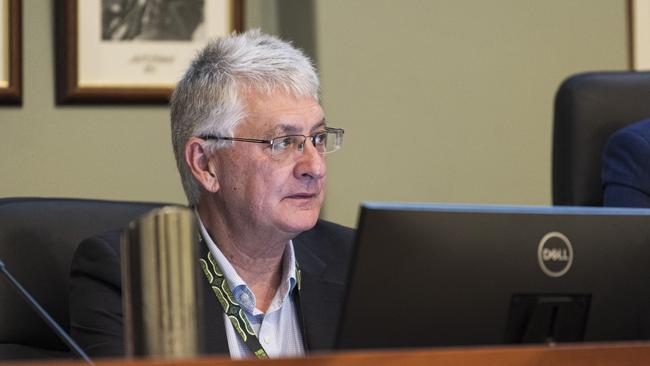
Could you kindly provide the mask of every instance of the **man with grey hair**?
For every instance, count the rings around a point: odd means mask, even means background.
[[[326,176],[325,155],[341,148],[343,130],[327,126],[323,110],[318,99],[319,81],[310,59],[290,44],[256,30],[215,40],[200,52],[176,87],[171,99],[172,143],[183,186],[190,204],[196,210],[205,255],[198,261],[206,275],[203,285],[209,297],[205,299],[206,319],[206,345],[208,353],[228,353],[233,357],[259,357],[300,356],[309,350],[332,348],[340,313],[353,233],[350,229],[318,219],[324,197]],[[84,240],[73,259],[70,305],[72,336],[93,356],[115,356],[123,354],[121,294],[118,232]],[[243,310],[239,316],[227,315],[221,304],[226,299]],[[220,290],[213,291],[217,272],[223,273],[226,280]]]

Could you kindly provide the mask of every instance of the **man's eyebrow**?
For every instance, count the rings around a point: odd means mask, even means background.
[[[326,121],[327,120],[323,119],[322,120],[311,128],[312,133],[313,132],[322,128],[326,127]]]
[[[293,125],[287,124],[280,124],[271,128],[266,131],[265,135],[270,138],[277,137],[281,135],[295,134],[299,134],[301,132],[299,128]]]
[[[265,135],[269,137],[269,138],[276,137],[280,135],[302,134],[302,130],[301,128],[291,124],[279,124],[268,130],[267,130]],[[310,131],[313,132],[323,127],[325,127],[326,123],[325,119],[323,119],[311,127]]]

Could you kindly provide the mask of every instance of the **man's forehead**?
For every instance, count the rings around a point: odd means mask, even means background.
[[[273,99],[268,98],[253,100],[249,100],[245,107],[246,111],[248,115],[257,115],[262,114],[266,115],[270,114],[283,115],[289,115],[311,113],[322,111],[322,108],[317,99],[311,97],[295,98],[278,97]]]
[[[245,108],[252,112],[262,110],[281,112],[286,112],[302,108],[306,109],[320,107],[318,99],[311,95],[303,95],[295,94],[280,88],[270,91],[261,91],[253,88],[249,88],[243,93]]]
[[[301,133],[306,130],[310,131],[325,126],[324,112],[319,102],[316,98],[309,96],[296,96],[282,92],[267,93],[249,93],[246,98],[245,119],[241,125],[242,128],[249,131],[253,130],[258,133],[262,133],[270,135],[281,133],[289,134],[296,133]]]

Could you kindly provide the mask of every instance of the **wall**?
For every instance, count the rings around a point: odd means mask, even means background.
[[[3,174],[0,184],[0,196],[48,196],[182,202],[184,198],[175,169],[170,144],[168,108],[164,106],[56,106],[54,99],[54,74],[53,1],[25,0],[23,4],[23,69],[24,91],[22,108],[0,108],[0,164]]]
[[[359,202],[366,200],[387,200],[535,204],[550,204],[550,176],[552,108],[553,94],[563,78],[575,72],[596,69],[619,70],[627,66],[626,1],[551,0],[547,1],[495,0],[490,2],[441,0],[321,0],[301,2],[294,0],[247,0],[247,24],[292,38],[316,58],[322,78],[323,102],[331,125],[346,128],[345,148],[329,158],[329,185],[324,217],[354,226]],[[62,107],[54,105],[54,57],[52,1],[24,0],[23,4],[24,28],[24,102],[22,107],[0,107],[0,166],[4,174],[0,182],[0,196],[50,196],[185,202],[171,154],[167,106],[82,106]]]
[[[495,1],[413,0],[402,2],[383,0],[351,1],[329,0],[316,2],[316,41],[323,84],[323,105],[332,124],[346,129],[345,149],[331,156],[326,213],[328,218],[351,225],[356,222],[358,202],[369,200],[418,201],[547,205],[551,203],[551,146],[553,99],[558,85],[568,75],[585,70],[622,70],[627,64],[626,1],[501,0]]]

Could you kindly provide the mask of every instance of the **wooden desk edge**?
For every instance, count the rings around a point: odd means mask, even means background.
[[[193,366],[216,365],[258,366],[262,363],[268,366],[284,365],[289,366],[307,365],[312,366],[382,366],[386,365],[415,366],[479,365],[483,366],[534,365],[643,365],[650,364],[650,342],[641,342],[576,344],[552,346],[515,346],[471,347],[393,350],[352,351],[325,353],[317,353],[305,358],[279,359],[262,361],[256,360],[232,360],[222,357],[205,357],[193,359],[111,359],[95,360],[96,366],[161,366],[182,365]],[[0,363],[0,366],[23,366],[27,364],[37,366],[79,366],[84,364],[80,361],[22,361]]]

